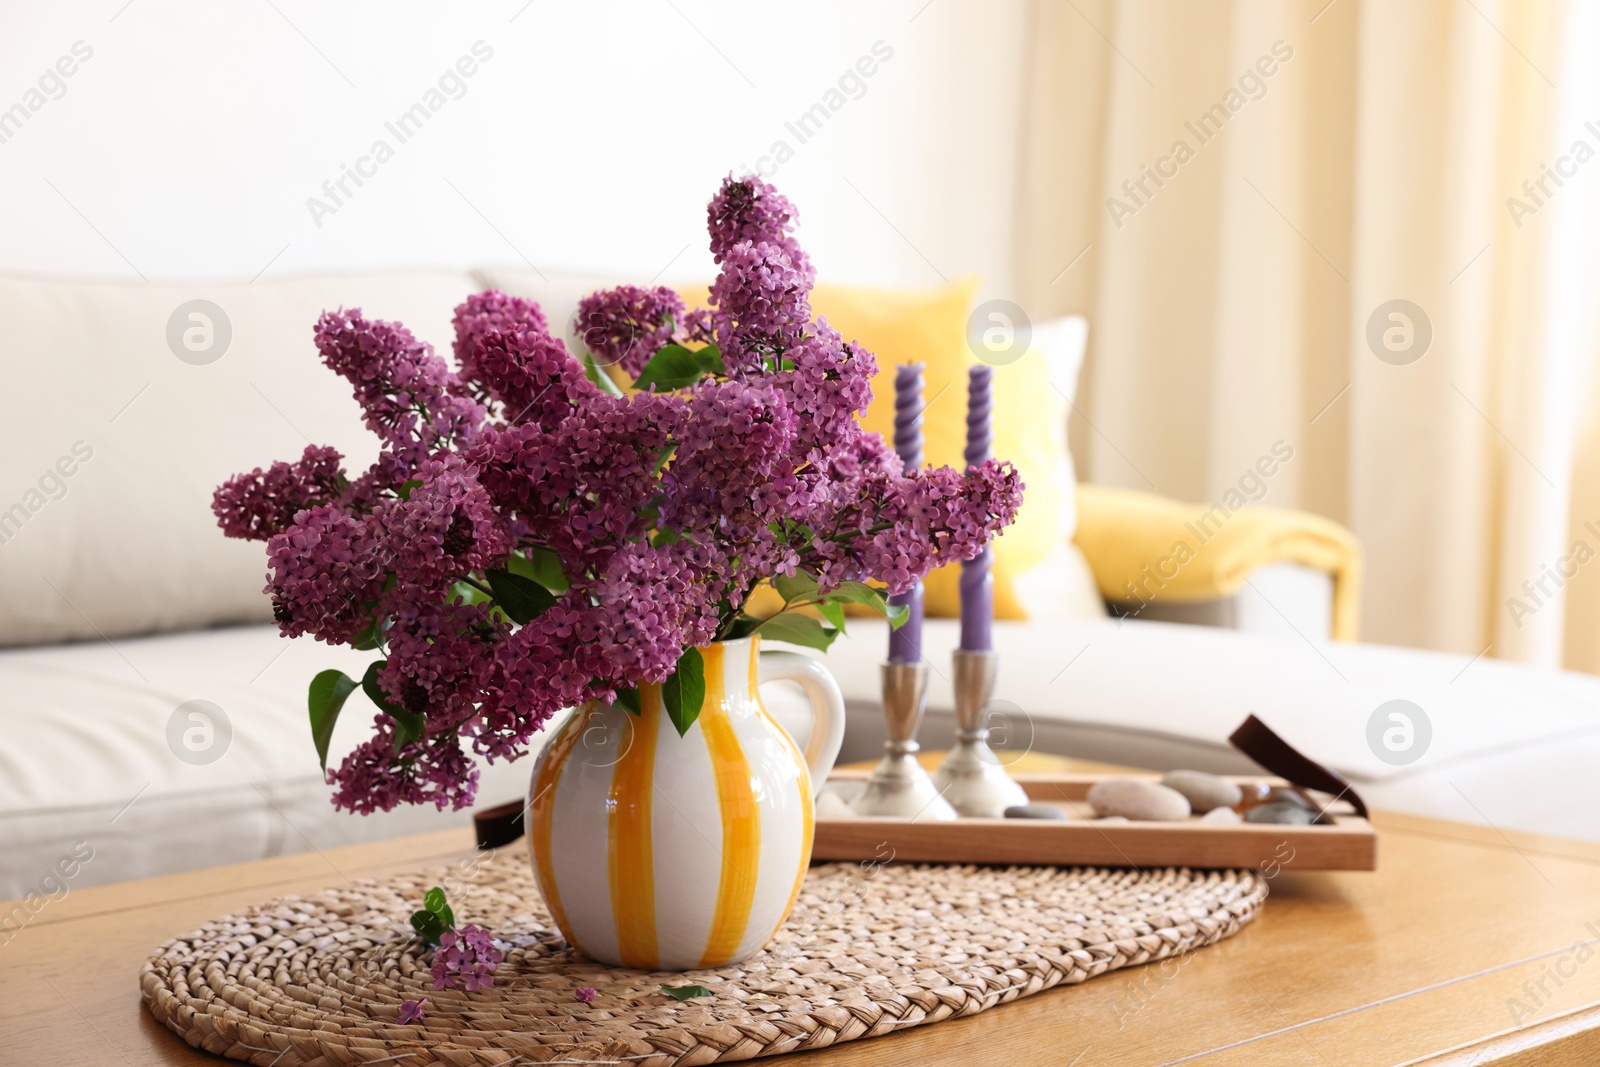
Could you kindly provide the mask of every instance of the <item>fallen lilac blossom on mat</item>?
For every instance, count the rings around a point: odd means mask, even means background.
[[[487,930],[474,924],[467,924],[455,929],[448,930],[441,936],[431,969],[435,990],[442,990],[458,983],[468,993],[493,985],[493,974],[505,954],[495,946],[492,934]]]
[[[585,1004],[591,1004],[594,1000],[597,994],[596,988],[591,987],[577,987],[574,992],[575,999]]]
[[[424,1013],[424,1008],[428,1002],[428,998],[424,997],[419,1000],[408,1000],[402,1002],[397,1020],[398,1023],[403,1025],[422,1021]]]

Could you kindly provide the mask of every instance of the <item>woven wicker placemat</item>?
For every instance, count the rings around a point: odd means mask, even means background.
[[[813,867],[792,915],[770,947],[741,965],[672,974],[632,971],[595,964],[571,952],[550,921],[520,848],[463,867],[367,880],[311,895],[284,897],[220,919],[163,946],[141,972],[142,997],[154,1016],[194,1046],[266,1067],[324,1067],[384,1063],[459,1067],[552,1062],[659,1067],[738,1060],[829,1045],[977,1012],[1061,984],[1193,950],[1231,935],[1257,915],[1267,895],[1266,881],[1255,872],[830,864]],[[446,884],[459,920],[484,925],[510,946],[491,989],[433,991],[427,954],[411,936],[408,919],[430,885]],[[661,992],[661,985],[703,984],[715,995],[679,1003]],[[429,1002],[421,1024],[396,1025],[400,1002],[426,996]],[[597,990],[592,1004],[575,999],[579,986]]]

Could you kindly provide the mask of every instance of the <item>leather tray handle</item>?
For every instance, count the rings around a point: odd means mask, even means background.
[[[510,844],[523,835],[525,829],[524,818],[525,801],[519,800],[472,812],[478,850],[489,850]]]
[[[1364,802],[1348,781],[1336,772],[1312,760],[1296,749],[1252,713],[1228,738],[1231,745],[1271,773],[1279,776],[1296,785],[1324,792],[1349,801],[1359,817],[1368,818],[1368,811]]]

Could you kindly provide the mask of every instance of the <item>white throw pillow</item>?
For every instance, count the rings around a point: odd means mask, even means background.
[[[1068,442],[1068,421],[1073,407],[1086,345],[1088,322],[1083,316],[1069,316],[1033,325],[1030,346],[1045,357],[1053,385],[1059,396],[1059,415],[1053,422],[1062,482],[1062,542],[1054,553],[1015,584],[1016,594],[1031,620],[1088,619],[1106,617],[1107,610],[1087,562],[1074,540],[1077,520],[1075,500],[1076,477],[1075,466]]]
[[[6,324],[2,351],[9,396],[4,449],[0,449],[0,646],[177,630],[270,618],[263,545],[224,539],[209,508],[213,489],[230,475],[298,457],[308,443],[337,447],[357,473],[376,457],[377,442],[363,426],[348,383],[323,366],[311,340],[315,320],[323,309],[361,307],[369,316],[400,320],[448,356],[452,308],[475,288],[466,273],[416,271],[342,275],[242,284],[113,284],[0,277],[0,321]]]

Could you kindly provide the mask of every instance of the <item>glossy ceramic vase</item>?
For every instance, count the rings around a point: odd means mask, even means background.
[[[571,945],[602,963],[654,970],[683,970],[741,962],[764,947],[786,919],[797,897],[811,856],[815,790],[825,781],[843,741],[844,709],[838,686],[818,661],[789,652],[758,653],[758,637],[704,647],[705,697],[700,715],[681,738],[662,705],[660,685],[641,686],[641,714],[597,702],[573,710],[551,738],[534,767],[527,819],[535,875],[553,919]],[[805,753],[764,707],[758,696],[758,683],[782,679],[802,685],[816,717]]]

